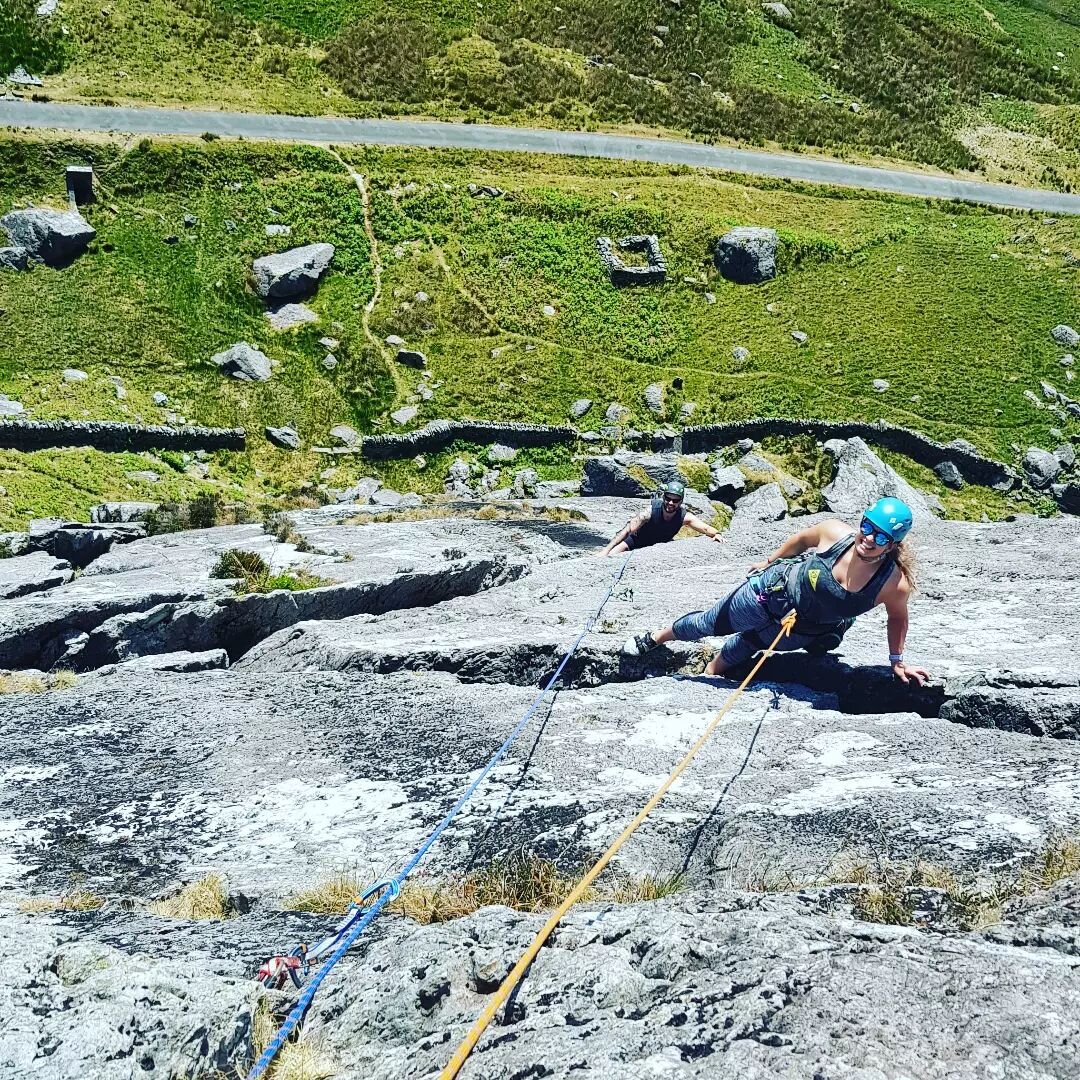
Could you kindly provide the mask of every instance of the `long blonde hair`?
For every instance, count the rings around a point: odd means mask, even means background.
[[[899,542],[895,550],[894,557],[897,565],[913,590],[917,588],[917,580],[918,568],[916,554],[907,542]]]

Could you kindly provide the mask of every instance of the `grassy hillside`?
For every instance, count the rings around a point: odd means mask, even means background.
[[[361,195],[343,160],[324,150],[210,142],[80,143],[0,140],[0,207],[62,199],[62,165],[75,159],[95,162],[103,197],[86,213],[99,232],[93,248],[67,269],[0,274],[0,391],[21,401],[34,417],[163,420],[169,410],[202,424],[244,426],[252,433],[250,453],[215,456],[209,480],[250,493],[280,493],[319,479],[326,457],[277,451],[262,440],[263,425],[295,424],[306,444],[325,445],[330,426],[346,421],[362,431],[400,430],[388,412],[411,400],[420,410],[412,426],[442,416],[563,422],[571,401],[587,396],[597,403],[581,424],[596,429],[610,400],[629,406],[639,427],[678,422],[682,404],[695,402],[694,423],[772,414],[829,418],[886,418],[943,438],[964,436],[1005,461],[1014,459],[1011,444],[1054,446],[1065,423],[1024,399],[1043,379],[1068,388],[1049,327],[1080,322],[1080,221],[994,213],[649,166],[574,160],[391,150],[342,152],[369,184],[376,253],[366,239]],[[70,468],[68,455],[2,455],[0,524],[31,512],[73,512],[103,494],[160,498],[162,487],[128,476],[154,466],[81,451]],[[254,256],[323,239],[337,245],[336,261],[312,302],[320,322],[282,333],[272,330],[246,281]],[[774,225],[783,239],[780,276],[761,287],[738,287],[718,277],[710,260],[716,237],[734,224]],[[601,271],[594,238],[656,231],[669,264],[669,281],[661,288],[616,290]],[[268,384],[244,384],[222,377],[208,359],[239,339],[262,347],[278,366]],[[428,354],[433,398],[417,401],[420,373],[399,367],[381,341],[393,333]],[[644,405],[643,390],[653,381],[665,386],[664,415],[656,418]],[[181,462],[166,462],[170,483],[199,487]],[[362,467],[338,462],[330,482],[343,487]],[[325,334],[338,339],[336,370],[323,367]],[[497,199],[470,195],[469,183],[496,185],[506,193]],[[365,331],[364,308],[374,294],[377,259],[381,289]],[[293,236],[266,238],[266,224],[289,224]],[[68,366],[89,372],[85,384],[62,381]],[[118,400],[110,376],[123,378],[128,396]],[[167,409],[152,404],[156,390],[170,396]],[[421,486],[440,486],[434,465]],[[884,394],[871,387],[877,377],[890,381]],[[794,329],[809,335],[803,347],[791,338]]]
[[[638,127],[914,161],[948,169],[981,170],[994,177],[1064,188],[1080,183],[1080,15],[1075,0],[791,0],[792,21],[773,22],[755,0],[632,0],[564,0],[559,6],[524,0],[117,0],[104,9],[97,0],[62,0],[62,20],[69,31],[44,67],[64,67],[46,80],[49,97],[187,104],[303,113],[416,114],[574,127]]]

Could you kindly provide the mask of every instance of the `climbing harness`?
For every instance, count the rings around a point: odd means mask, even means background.
[[[343,919],[329,936],[312,948],[301,945],[288,954],[273,957],[259,968],[256,978],[266,986],[283,987],[288,978],[299,988],[308,974],[312,963],[324,956],[329,955],[304,989],[283,1023],[247,1075],[246,1080],[258,1080],[267,1070],[282,1047],[300,1023],[323,980],[390,900],[397,896],[404,881],[448,827],[467,802],[502,759],[560,677],[570,660],[593,627],[622,579],[632,554],[628,553],[614,573],[603,598],[545,685],[534,698],[524,714],[478,775],[398,874],[393,877],[379,881],[352,902]]]
[[[703,733],[662,784],[615,841],[589,870],[549,918],[520,959],[505,979],[439,1076],[439,1080],[454,1080],[481,1036],[498,1011],[506,1001],[564,915],[585,895],[588,889],[618,851],[647,818],[700,751],[737,699],[774,651],[781,638],[790,635],[796,620],[796,613],[792,610],[782,619],[781,628],[766,651],[708,724]]]

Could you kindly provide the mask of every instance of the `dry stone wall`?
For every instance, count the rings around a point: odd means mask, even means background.
[[[246,438],[244,429],[229,429],[188,426],[177,428],[102,421],[77,422],[73,421],[14,421],[0,422],[0,448],[29,452],[49,448],[85,446],[108,452],[132,452],[148,450],[245,450]]]

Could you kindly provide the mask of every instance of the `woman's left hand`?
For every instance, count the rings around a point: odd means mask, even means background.
[[[921,687],[931,678],[930,672],[923,668],[905,664],[902,662],[898,662],[892,665],[892,669],[895,676],[903,682],[908,684],[913,678],[917,685]]]

